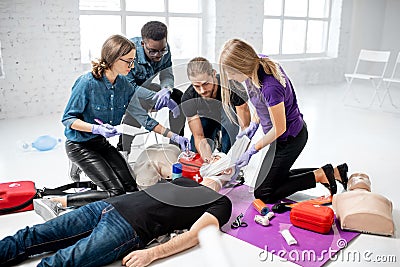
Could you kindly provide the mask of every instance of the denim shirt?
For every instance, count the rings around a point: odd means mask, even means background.
[[[159,62],[153,62],[147,59],[144,49],[141,43],[143,39],[140,37],[135,37],[130,40],[136,45],[136,56],[134,62],[134,68],[131,69],[127,76],[129,80],[132,84],[141,85],[145,85],[152,82],[150,81],[160,72],[159,76],[160,84],[161,88],[167,87],[172,88],[174,87],[174,78],[172,68],[171,54],[169,45],[167,43],[167,48],[169,52],[163,56]]]
[[[146,89],[136,86],[132,86],[124,75],[118,75],[114,84],[111,84],[104,74],[100,79],[95,79],[91,72],[90,72],[79,77],[73,86],[71,96],[66,107],[62,118],[62,122],[65,127],[65,135],[68,140],[76,142],[85,142],[99,135],[92,134],[92,133],[75,130],[70,127],[77,118],[92,124],[97,123],[93,120],[97,118],[108,124],[115,125],[119,125],[126,110],[143,126],[148,130],[152,130],[158,123],[148,115],[147,111],[140,105],[140,100],[149,101],[153,101],[151,99],[155,93]]]

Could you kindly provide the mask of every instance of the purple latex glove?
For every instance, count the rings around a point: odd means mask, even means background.
[[[170,89],[166,87],[162,89],[153,96],[152,100],[153,100],[157,99],[156,103],[154,106],[155,110],[159,110],[164,107],[168,107],[169,110],[173,113],[173,117],[176,118],[180,115],[180,110],[177,103],[172,99],[170,97],[171,93],[171,89]]]
[[[241,156],[235,163],[236,167],[237,168],[239,169],[247,165],[248,165],[249,162],[251,157],[259,151],[255,149],[255,145],[252,145],[250,149],[249,149],[244,153]]]
[[[174,133],[170,139],[174,142],[180,145],[182,151],[192,150],[191,149],[191,145],[189,140],[185,137],[180,136]]]
[[[246,129],[242,131],[237,135],[236,139],[243,137],[245,134],[249,139],[253,139],[252,138],[256,132],[259,126],[259,124],[252,121],[251,121],[249,125]]]
[[[172,112],[174,118],[177,118],[180,114],[180,110],[178,104],[172,99],[170,99],[167,105],[168,109]]]
[[[159,110],[162,108],[167,106],[170,100],[171,92],[172,91],[170,88],[166,87],[164,88],[163,88],[159,91],[153,96],[152,100],[156,100],[156,102],[154,106],[155,110]]]
[[[112,137],[119,134],[116,128],[109,124],[104,124],[98,125],[94,124],[92,127],[92,133],[95,134],[99,134],[105,137],[106,138]]]

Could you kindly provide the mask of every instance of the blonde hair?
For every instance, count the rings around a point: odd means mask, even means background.
[[[266,74],[271,74],[279,81],[282,86],[286,87],[286,80],[278,64],[269,58],[268,57],[262,58],[259,57],[252,46],[245,42],[239,39],[231,39],[224,44],[219,59],[219,64],[221,80],[222,96],[222,102],[224,103],[224,107],[230,104],[230,92],[228,84],[227,72],[241,73],[249,77],[253,85],[257,88],[261,88],[261,83],[258,77],[258,72],[260,64]]]
[[[101,78],[105,70],[110,69],[114,63],[120,59],[123,56],[127,54],[133,50],[136,50],[135,44],[125,37],[121,35],[112,35],[105,41],[102,47],[101,54],[101,58],[97,61],[92,61],[92,72],[93,76],[97,79]]]

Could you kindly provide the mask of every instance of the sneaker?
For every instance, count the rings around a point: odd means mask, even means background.
[[[61,203],[56,202],[49,199],[34,199],[33,202],[35,212],[39,215],[46,221],[47,221],[56,217],[60,214],[61,213],[59,212],[64,210],[61,205]]]
[[[71,180],[75,182],[79,182],[80,180],[80,175],[82,171],[76,164],[71,161],[69,161],[69,173],[68,173]]]

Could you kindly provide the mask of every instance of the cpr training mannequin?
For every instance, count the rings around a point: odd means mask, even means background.
[[[350,176],[348,183],[348,191],[343,193],[339,194],[333,196],[333,207],[340,222],[342,229],[367,233],[391,236],[394,234],[394,226],[392,212],[392,205],[391,201],[381,195],[371,192],[371,185],[368,175],[361,173],[355,173]]]
[[[155,144],[146,148],[139,156],[133,167],[134,174],[139,189],[144,189],[162,179],[170,179],[172,175],[172,165],[178,161],[178,158],[181,152],[179,148],[174,145],[168,144]],[[217,192],[223,185],[223,184],[230,180],[234,173],[232,169],[230,168],[222,172],[218,175],[214,175],[204,178],[201,184],[211,188]],[[219,153],[213,156],[213,161],[216,161],[223,157],[227,157],[224,153]]]

